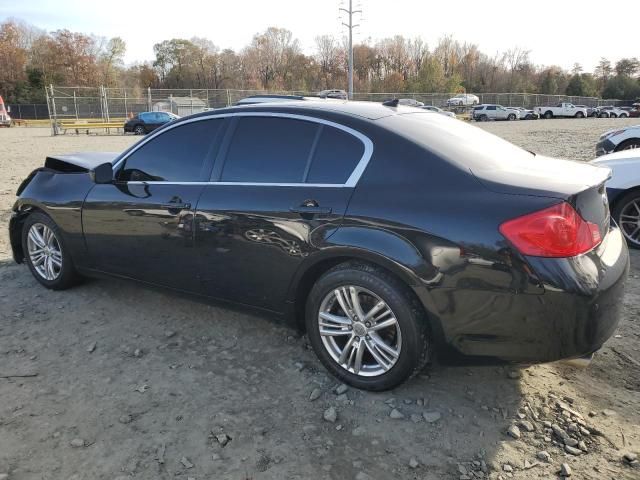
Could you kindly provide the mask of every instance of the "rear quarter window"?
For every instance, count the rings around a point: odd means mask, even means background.
[[[341,184],[345,183],[364,154],[364,143],[351,134],[336,128],[324,125],[321,132],[313,157],[306,181],[308,183]]]

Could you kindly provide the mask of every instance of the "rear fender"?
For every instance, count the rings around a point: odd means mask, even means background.
[[[406,284],[416,295],[426,310],[434,334],[439,339],[443,338],[442,329],[429,292],[429,286],[437,285],[442,276],[440,269],[432,264],[413,243],[389,230],[358,226],[342,226],[316,246],[320,249],[305,259],[298,269],[291,283],[288,294],[288,301],[291,305],[295,304],[301,285],[307,285],[304,281],[306,273],[317,271],[317,266],[323,263],[330,265],[351,260],[359,260],[379,266],[390,272]],[[460,250],[456,248],[456,256],[460,256]]]

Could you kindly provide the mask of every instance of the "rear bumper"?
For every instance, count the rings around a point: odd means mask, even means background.
[[[516,269],[511,270],[513,287],[508,291],[493,284],[491,289],[470,289],[460,292],[450,292],[446,295],[455,301],[455,310],[439,317],[445,344],[464,356],[516,363],[539,363],[584,357],[595,352],[613,335],[620,317],[625,283],[629,268],[629,256],[626,244],[619,229],[614,225],[600,246],[589,253],[571,258],[525,258],[533,277],[528,279]],[[537,288],[531,287],[535,281]]]

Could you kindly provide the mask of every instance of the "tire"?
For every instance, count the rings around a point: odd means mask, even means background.
[[[48,289],[57,290],[63,290],[71,287],[78,281],[79,277],[60,230],[50,217],[40,212],[36,212],[29,215],[24,222],[22,232],[22,245],[25,261],[36,280]],[[42,240],[47,249],[48,254],[44,255],[45,259],[39,266],[35,263],[37,259],[43,257],[30,253],[39,247],[38,242]],[[52,233],[51,237],[41,234],[47,230]],[[32,235],[32,230],[40,234],[40,237]],[[44,276],[48,273],[52,273],[50,277]],[[52,269],[49,271],[47,265]]]
[[[516,118],[515,114],[509,114],[507,118],[508,121],[512,121],[516,120]]]
[[[615,149],[614,151],[620,151],[634,149],[639,149],[640,147],[640,138],[636,138],[634,139],[629,139],[625,141],[620,143]]]
[[[145,135],[146,133],[144,126],[140,125],[138,125],[133,129],[134,134],[139,135]]]
[[[583,112],[578,112],[575,114],[575,118],[585,118],[585,114],[584,116]]]
[[[305,321],[309,341],[320,360],[329,372],[345,383],[357,388],[373,391],[381,391],[396,387],[420,371],[427,363],[431,350],[428,322],[421,307],[406,285],[378,267],[357,262],[348,262],[334,267],[316,281],[307,299]],[[372,306],[383,303],[384,307],[373,316],[379,315],[378,321],[382,323],[395,321],[394,325],[375,331],[367,328],[358,314],[358,308],[353,308],[352,316],[340,307],[348,301],[347,308],[354,304],[349,297],[342,296],[342,303],[337,297],[335,292],[344,287],[348,295],[353,287],[361,309],[360,315],[372,311]],[[372,352],[381,358],[380,353],[375,346],[382,340],[397,356],[388,353],[383,362],[379,362]],[[340,334],[332,335],[320,333],[321,323],[319,316],[323,313],[341,321],[335,323],[324,317],[323,330]],[[361,367],[356,374],[357,357],[362,348]],[[347,358],[340,364],[340,354],[347,351]],[[387,310],[387,315],[380,314]]]
[[[609,118],[609,115],[606,113],[603,112],[599,114],[599,118]]]
[[[489,120],[489,119],[487,115],[483,114],[479,117],[479,121],[484,122],[490,121]]]
[[[553,117],[553,113],[551,111],[547,111],[546,113],[545,111],[544,118],[547,119],[552,119]]]
[[[621,198],[617,199],[612,209],[612,216],[622,231],[629,247],[636,249],[640,249],[640,231],[637,231],[637,224],[640,213],[637,209],[640,205],[640,190],[636,189],[624,194]],[[623,214],[629,214],[629,216],[622,217]],[[632,206],[635,203],[637,207]]]
[[[609,116],[609,118],[617,118],[617,115],[615,113],[611,113]]]
[[[619,116],[619,118],[627,118],[628,116],[627,114],[623,113],[622,112]]]

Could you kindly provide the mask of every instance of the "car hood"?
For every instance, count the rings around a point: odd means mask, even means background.
[[[119,152],[84,152],[63,155],[47,156],[45,162],[45,167],[63,172],[87,172],[104,163],[113,163],[115,159],[119,156]]]
[[[615,128],[607,131],[600,136],[601,139],[605,138],[611,135],[612,133],[617,132],[626,132],[630,130],[638,130],[638,134],[640,135],[640,125],[632,125],[634,126],[630,126],[621,128]],[[604,112],[608,112],[608,110],[603,110]]]

